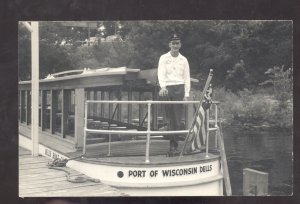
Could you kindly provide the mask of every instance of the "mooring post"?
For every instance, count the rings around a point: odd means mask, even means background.
[[[248,168],[244,168],[246,169],[243,169],[243,195],[250,196],[264,196],[268,195],[268,173]]]

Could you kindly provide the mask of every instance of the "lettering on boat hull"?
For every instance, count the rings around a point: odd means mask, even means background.
[[[198,174],[208,172],[213,170],[212,164],[208,165],[206,165],[202,166],[185,168],[166,169],[156,170],[158,169],[148,170],[150,171],[144,170],[128,170],[128,172],[126,172],[127,177],[130,178],[143,178],[148,177],[152,178],[159,177],[170,177],[185,176],[194,174]],[[118,177],[123,178],[124,174],[123,171],[120,171],[117,173]]]

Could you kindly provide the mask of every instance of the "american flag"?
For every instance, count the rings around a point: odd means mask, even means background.
[[[207,121],[210,118],[206,118],[206,111],[210,106],[212,102],[211,96],[212,94],[212,86],[210,83],[212,78],[212,74],[213,70],[211,69],[210,68],[210,72],[206,82],[202,93],[201,94],[199,102],[191,125],[189,129],[189,131],[185,139],[185,140],[180,156],[183,156],[184,153],[187,153],[192,152],[196,150],[201,150],[201,146],[205,145],[206,140],[206,136],[209,130],[208,129],[208,125]]]
[[[211,102],[211,96],[210,98],[211,91],[210,93],[208,92],[205,96],[205,98],[201,106],[200,106],[198,111],[194,110],[197,114],[196,116],[194,125],[190,133],[190,135],[188,139],[188,142],[187,151],[192,152],[192,151],[201,150],[201,147],[206,145],[206,136],[208,132],[208,126],[207,119],[208,121],[207,114],[207,109],[209,109]]]

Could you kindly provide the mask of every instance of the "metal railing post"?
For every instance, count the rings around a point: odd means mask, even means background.
[[[150,129],[151,127],[150,122],[151,118],[151,114],[150,115],[149,113],[151,113],[151,103],[149,101],[148,103],[148,118],[147,121],[148,119],[147,124],[147,136],[146,145],[146,149],[145,162],[148,163],[150,162],[149,157],[150,139],[150,133],[151,129]]]
[[[87,111],[88,101],[86,101],[85,104],[85,110],[84,121],[85,119],[84,124],[84,131],[83,146],[83,154],[86,154],[86,138],[87,134],[86,136],[87,132],[86,134],[87,124],[87,120],[88,116],[87,115]]]
[[[111,156],[111,134],[109,134],[108,148],[108,152],[107,156]]]
[[[216,103],[215,106],[215,127],[218,128],[218,107]],[[217,134],[215,134],[215,149],[219,148],[218,147],[218,143]]]
[[[207,125],[206,140],[206,157],[209,157],[208,154],[209,138],[209,109],[207,109],[206,114],[205,112],[207,119],[207,123],[204,125]]]

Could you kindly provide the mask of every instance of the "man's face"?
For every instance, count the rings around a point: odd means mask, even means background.
[[[179,51],[180,47],[181,49],[181,44],[180,40],[174,40],[170,42],[169,45],[171,51]]]

